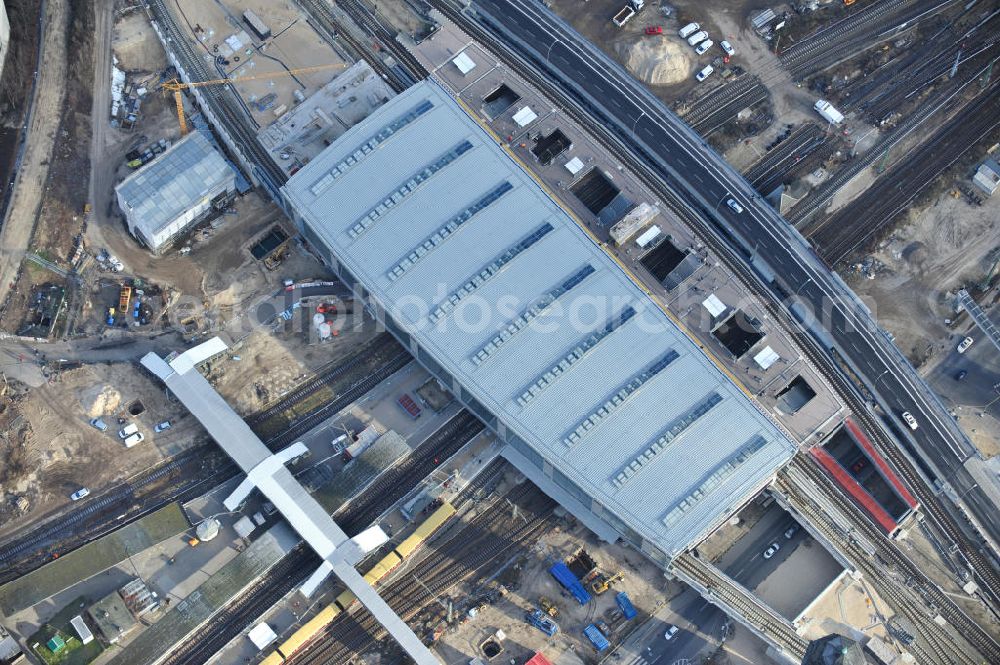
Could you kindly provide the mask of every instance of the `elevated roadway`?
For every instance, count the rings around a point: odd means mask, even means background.
[[[756,194],[745,180],[660,101],[596,47],[544,7],[529,0],[481,0],[463,12],[440,0],[434,5],[476,37],[495,48],[531,81],[554,93],[566,106],[565,111],[594,133],[614,155],[639,174],[694,226],[714,251],[766,301],[776,320],[782,321],[808,358],[834,384],[882,453],[896,465],[942,533],[957,545],[994,600],[1000,592],[1000,584],[978,534],[963,519],[953,519],[927,485],[936,481],[953,485],[985,533],[994,541],[1000,539],[1000,518],[988,497],[964,466],[967,460],[977,461],[976,451],[940,401],[874,320],[871,311],[818,257],[802,236]],[[915,433],[895,425],[902,410],[916,414],[922,425]],[[871,402],[847,376],[853,373],[873,397]],[[724,204],[729,196],[737,200],[745,210],[738,214]],[[886,422],[892,423],[896,441],[884,430]],[[880,422],[876,407],[888,416]]]

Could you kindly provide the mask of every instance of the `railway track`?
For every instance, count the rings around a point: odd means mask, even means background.
[[[780,61],[795,80],[801,80],[852,57],[863,51],[940,12],[955,4],[957,0],[937,0],[929,3],[925,0],[878,0],[784,49],[779,56]]]
[[[963,89],[978,79],[978,74],[972,76],[966,75],[961,81],[948,83],[932,93],[925,102],[867,151],[859,156],[817,187],[802,201],[795,206],[787,217],[788,221],[798,227],[804,225],[811,216],[825,206],[842,187],[866,169],[870,167],[888,151],[939,111],[946,112],[954,106],[960,103],[959,95]]]
[[[733,608],[754,625],[766,627],[768,635],[777,642],[786,651],[800,661],[804,656],[809,642],[797,634],[790,622],[776,613],[745,589],[735,584],[714,567],[689,553],[684,553],[672,560],[671,567],[687,576],[723,603]]]
[[[464,525],[457,525],[432,541],[432,551],[393,581],[383,586],[380,593],[403,620],[412,619],[419,610],[458,583],[484,570],[497,568],[510,559],[514,552],[527,546],[548,527],[554,502],[527,481]],[[345,663],[353,656],[371,649],[385,635],[380,626],[364,609],[343,613],[329,625],[325,635],[305,651],[291,658],[290,662],[305,665],[316,663]],[[520,508],[518,519],[510,516],[510,504],[517,504]],[[540,507],[532,511],[522,506],[531,501]],[[410,577],[417,577],[423,584],[413,584]]]
[[[957,55],[962,51],[968,60],[969,52],[966,42],[973,36],[985,31],[985,27],[1000,15],[1000,10],[995,11],[961,33],[958,25],[966,15],[975,9],[975,5],[967,5],[965,10],[928,38],[908,48],[906,52],[890,60],[864,76],[857,78],[838,91],[838,105],[846,110],[862,113],[873,123],[881,123],[898,107],[937,78],[963,62]],[[995,37],[995,32],[982,39],[983,45]]]
[[[360,496],[349,502],[344,508],[350,511],[351,519],[365,525],[370,524],[396,502],[388,499],[395,495],[394,489],[405,485],[408,478],[423,478],[458,451],[464,445],[486,428],[472,413],[463,410],[433,433],[409,456],[376,479]]]
[[[323,406],[294,420],[283,432],[265,439],[265,444],[273,451],[283,448],[328,418],[356,401],[380,383],[413,361],[412,355],[402,351],[370,374],[357,381]]]
[[[211,621],[186,638],[163,665],[201,665],[217,654],[249,625],[260,618],[267,610],[300,585],[320,564],[320,559],[311,549],[300,547],[284,557],[278,565],[285,573],[281,575],[268,575],[266,584],[258,583],[225,606]],[[355,500],[341,506],[333,515],[346,534],[352,536],[362,531],[411,491],[417,483],[441,463],[448,459],[483,428],[482,424],[464,410],[430,436],[405,460],[382,475]],[[491,486],[504,471],[504,462],[498,461],[491,464],[459,494],[458,502],[466,502]]]
[[[994,84],[936,131],[934,135],[895,167],[889,177],[880,178],[860,196],[813,229],[807,236],[816,245],[818,254],[830,264],[836,264],[868,243],[891,224],[910,204],[913,200],[973,146],[1000,126],[1000,84]]]
[[[189,665],[204,663],[224,648],[232,636],[228,633],[225,639],[220,638],[219,626],[232,628],[241,633],[246,624],[242,624],[242,618],[248,616],[259,617],[311,574],[320,563],[320,558],[302,544],[281,559],[269,570],[233,601],[211,617],[207,625],[208,631],[202,629],[194,633],[179,650],[174,651],[158,665]]]
[[[335,5],[359,27],[377,40],[378,46],[388,51],[399,64],[395,67],[386,64],[370,46],[365,44],[343,25],[333,10],[329,0],[296,0],[297,4],[306,12],[328,41],[339,40],[347,44],[357,57],[365,59],[373,69],[387,81],[396,92],[401,92],[417,81],[426,77],[427,73],[419,62],[395,40],[395,35],[379,21],[365,8],[350,0],[339,0]]]
[[[902,574],[905,584],[931,603],[936,609],[957,632],[955,637],[933,621],[932,616],[910,596],[894,588],[892,581],[872,576],[886,571],[860,547],[829,527],[829,518],[819,511],[800,504],[808,501],[804,490],[799,488],[792,474],[785,475],[778,483],[784,491],[796,496],[797,508],[810,512],[810,523],[825,526],[831,542],[837,542],[852,554],[852,560],[861,567],[867,578],[889,589],[883,593],[894,599],[898,609],[906,611],[909,619],[926,624],[919,631],[926,637],[942,663],[949,665],[954,662],[969,665],[1000,662],[1000,645],[947,596],[938,585],[931,582],[894,544],[883,537],[881,532],[854,503],[838,490],[827,475],[813,462],[803,456],[796,457],[790,466],[807,478],[812,487],[818,490],[842,512],[876,550],[876,557]],[[977,660],[965,651],[963,645],[954,642],[957,636],[961,636],[987,659]]]
[[[741,110],[766,100],[769,96],[767,89],[756,76],[744,74],[729,83],[698,99],[682,116],[689,125],[703,135],[707,136],[735,117]]]
[[[255,165],[255,175],[267,188],[272,196],[277,196],[278,188],[287,181],[287,176],[257,141],[256,133],[243,106],[228,86],[205,86],[197,90],[220,122],[224,123],[226,130],[243,148],[249,161]],[[146,6],[150,19],[156,22],[169,42],[171,52],[176,56],[188,78],[187,83],[225,78],[225,73],[209,69],[204,60],[194,48],[186,32],[181,29],[164,0],[150,0]]]
[[[404,47],[396,41],[397,33],[379,19],[368,5],[361,0],[337,0],[338,4],[351,18],[360,27],[379,40],[379,45],[389,51],[395,60],[405,67],[413,82],[426,78],[429,74],[422,64]]]
[[[894,440],[890,439],[872,413],[858,388],[840,367],[832,351],[804,330],[779,300],[792,295],[777,285],[769,285],[747,264],[747,256],[723,238],[727,231],[713,223],[709,214],[696,203],[690,203],[663,183],[671,178],[656,166],[660,162],[624,128],[618,127],[615,121],[569,86],[552,82],[541,73],[548,73],[556,81],[560,80],[550,64],[526,51],[515,57],[499,39],[444,0],[434,0],[434,6],[484,46],[527,82],[559,103],[568,117],[587,130],[608,153],[628,168],[678,216],[739,280],[753,297],[798,347],[808,361],[853,414],[857,423],[865,429],[874,445],[903,479],[923,506],[931,524],[951,543],[955,544],[974,570],[981,587],[993,602],[1000,600],[1000,579],[991,564],[978,550],[982,546],[965,535]]]
[[[174,501],[185,501],[207,488],[225,482],[239,473],[237,466],[211,443],[190,449],[89,501],[66,514],[29,531],[22,531],[0,550],[0,585],[47,563],[54,553],[64,554],[138,519]],[[322,388],[343,379],[360,366],[386,356],[389,360],[354,382],[320,409],[304,415],[279,434],[264,441],[275,451],[294,440],[330,415],[348,406],[412,360],[392,337],[386,334],[381,340],[345,363],[327,369],[269,408],[249,418],[247,422],[257,429],[269,419],[290,409]],[[183,475],[184,483],[173,488],[169,497],[162,493],[144,497],[142,491],[172,474]],[[207,476],[203,472],[206,467],[212,470]]]
[[[292,409],[300,402],[313,395],[324,387],[328,387],[351,370],[379,356],[387,353],[392,357],[403,351],[402,347],[389,333],[380,333],[374,342],[361,352],[354,355],[345,362],[322,370],[314,377],[263,410],[249,416],[246,420],[251,427],[258,426],[270,419]]]
[[[88,503],[32,529],[19,532],[8,539],[9,544],[0,549],[0,563],[3,567],[0,577],[0,585],[32,571],[51,560],[53,554],[64,554],[157,510],[172,502],[193,497],[208,484],[215,484],[215,478],[234,476],[238,468],[228,458],[206,444],[188,450],[122,484]],[[179,488],[174,488],[170,497],[158,495],[144,496],[142,491],[174,474],[182,476],[184,481]],[[212,469],[211,474],[205,477],[201,472],[206,468]]]
[[[960,37],[953,36],[947,43],[917,49],[899,62],[894,62],[855,82],[857,84],[841,92],[846,102],[845,109],[858,111],[874,124],[881,124],[909,105],[918,103],[924,91],[931,87],[955,67],[966,68],[971,67],[995,50],[1000,39],[1000,30],[993,30],[972,43],[966,41],[969,33]],[[999,10],[994,16],[1000,16]]]
[[[828,136],[820,127],[812,123],[806,123],[795,128],[785,140],[749,168],[743,175],[760,194],[766,195],[773,191],[783,180],[790,170],[798,166],[801,161],[815,152],[826,143]]]

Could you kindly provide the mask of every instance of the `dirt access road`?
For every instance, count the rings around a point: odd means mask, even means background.
[[[14,193],[0,234],[0,308],[6,303],[12,287],[17,278],[20,266],[31,239],[41,204],[51,156],[60,121],[67,74],[67,41],[69,13],[66,0],[45,0],[44,31],[37,85],[31,113],[24,156],[14,184]]]

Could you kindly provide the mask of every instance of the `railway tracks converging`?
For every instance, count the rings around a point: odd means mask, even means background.
[[[958,0],[877,0],[854,13],[783,49],[779,56],[781,64],[785,67],[795,80],[801,80],[854,56],[862,51],[890,38],[955,4]]]
[[[382,474],[353,500],[341,506],[332,516],[350,537],[362,531],[413,490],[417,483],[450,458],[485,427],[470,413],[463,410],[430,436],[408,457]],[[298,548],[284,557],[274,570],[283,570],[283,574],[270,574],[227,604],[213,620],[193,633],[174,651],[163,665],[201,665],[217,654],[249,625],[260,618],[267,610],[301,584],[320,564],[320,558],[310,548]],[[459,495],[455,502],[458,507],[491,487],[503,472],[505,463],[496,461],[483,470]]]
[[[839,170],[831,177],[812,190],[806,198],[795,206],[787,217],[788,221],[797,227],[801,227],[808,223],[811,217],[825,206],[841,188],[866,169],[874,165],[876,161],[938,112],[945,112],[961,102],[960,95],[966,87],[978,80],[979,72],[964,73],[961,79],[950,81],[936,90],[911,114],[898,124],[866,152],[860,155]]]
[[[767,195],[784,182],[786,175],[793,169],[802,169],[802,162],[812,155],[827,142],[828,136],[817,124],[807,123],[795,128],[788,137],[749,168],[743,175],[760,194]]]
[[[549,525],[549,518],[555,503],[526,481],[466,523],[456,524],[432,541],[424,558],[410,565],[391,582],[380,589],[380,593],[403,620],[412,619],[422,608],[456,584],[482,571],[494,570],[510,559],[515,552],[527,548]],[[362,608],[350,613],[344,612],[331,623],[325,634],[304,651],[291,658],[289,662],[303,665],[348,662],[350,657],[371,649],[385,635],[380,625]],[[518,516],[511,515],[511,505],[518,505]],[[414,577],[420,580],[422,584],[413,584]]]
[[[814,242],[821,257],[833,266],[873,240],[897,218],[919,194],[980,140],[991,135],[1000,125],[1000,84],[995,82],[975,100],[936,131],[933,136],[908,155],[887,177],[880,178],[856,199],[810,230],[808,237]]]
[[[991,662],[1000,662],[1000,645],[949,598],[938,585],[933,583],[864,515],[860,509],[835,486],[825,472],[805,456],[797,456],[787,471],[779,475],[778,485],[797,509],[809,518],[810,522],[825,531],[828,538],[850,554],[852,560],[895,608],[906,613],[907,618],[921,624],[920,633],[943,665],[958,663],[973,665],[981,663],[956,638],[962,638]],[[874,558],[850,536],[839,532],[828,515],[813,506],[806,492],[797,485],[796,473],[806,478],[813,491],[820,491],[851,523],[865,541],[875,548]],[[886,577],[886,565],[902,577],[904,584],[931,602],[956,632],[953,636],[947,629],[937,624],[917,602],[912,595],[897,588],[895,579]]]
[[[963,19],[977,7],[973,3],[932,34],[909,45],[902,51],[862,76],[858,76],[834,92],[837,106],[845,111],[853,111],[875,125],[882,125],[893,117],[922,102],[925,91],[929,89],[945,75],[952,76],[954,71],[976,66],[976,62],[995,48],[1000,37],[1000,29],[996,26],[1000,19],[1000,9],[996,9],[971,24]]]

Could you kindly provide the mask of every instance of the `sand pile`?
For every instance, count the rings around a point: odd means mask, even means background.
[[[654,85],[667,85],[677,83],[689,77],[691,70],[690,55],[678,44],[669,39],[655,38],[643,38],[633,42],[619,42],[616,47],[630,72],[643,82]]]
[[[113,413],[118,407],[121,401],[121,397],[120,393],[109,385],[95,386],[84,391],[81,398],[81,403],[84,410],[90,418],[94,418]]]

